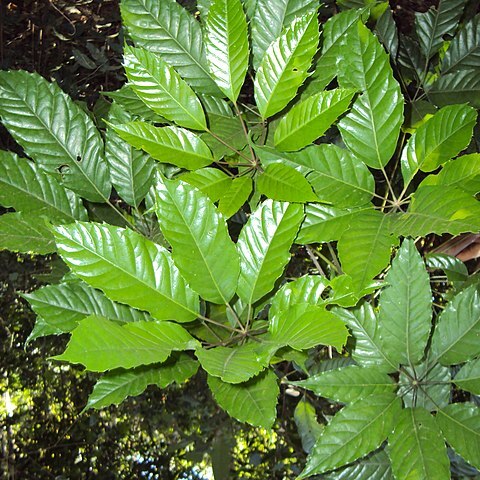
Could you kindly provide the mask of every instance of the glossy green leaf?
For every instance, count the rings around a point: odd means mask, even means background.
[[[363,24],[359,23],[357,30],[351,33],[344,48],[344,58],[342,58],[342,67],[345,74],[339,78],[340,85],[346,87],[354,86],[364,93],[355,101],[351,110],[338,124],[339,129],[343,140],[349,149],[368,166],[379,169],[384,167],[395,152],[401,124],[403,123],[403,97],[399,85],[393,75],[388,56],[376,37]]]
[[[156,211],[162,231],[172,248],[172,256],[181,273],[193,288],[205,299],[215,303],[226,303],[232,298],[237,286],[239,271],[239,261],[235,246],[229,236],[225,220],[205,194],[186,183],[181,181],[173,181],[164,179],[159,182],[156,189],[157,199]]]
[[[450,480],[450,464],[442,434],[435,421],[428,411],[422,408],[406,408],[400,412],[391,435],[389,435],[388,452],[392,465],[392,469],[396,480],[434,479]]]
[[[313,202],[318,201],[318,199],[304,175],[288,165],[280,163],[274,163],[267,166],[263,173],[257,177],[257,188],[259,192],[266,196],[275,200],[290,202]]]
[[[273,340],[277,343],[287,345],[298,350],[302,350],[313,347],[317,345],[333,345],[340,353],[348,337],[348,332],[342,320],[327,310],[322,306],[316,306],[302,303],[296,304],[281,312],[270,320],[269,329]]]
[[[90,316],[80,322],[78,327],[73,331],[65,352],[53,359],[84,365],[87,370],[99,372],[119,368],[133,368],[138,366],[164,362],[173,350],[195,349],[197,341],[181,326],[171,322],[155,322],[147,321],[128,323],[122,326],[116,323],[98,316]]]
[[[131,206],[138,207],[147,194],[153,183],[155,163],[150,156],[131,147],[132,146],[117,135],[112,127],[106,129],[105,140],[105,153],[107,161],[109,165],[112,183],[118,195]],[[114,103],[110,109],[108,119],[111,124],[116,124],[130,122],[133,117]],[[143,109],[147,110],[143,104]]]
[[[323,372],[312,376],[304,380],[290,383],[312,391],[317,395],[330,399],[337,402],[347,403],[356,401],[358,399],[367,397],[371,395],[393,392],[395,386],[392,379],[380,368],[375,366],[363,367],[353,365],[338,369]]]
[[[38,316],[36,318],[35,324],[33,328],[25,342],[25,348],[33,341],[38,338],[39,338],[51,335],[59,335],[65,333],[62,330],[46,322],[42,317]],[[72,329],[76,326],[72,325]]]
[[[138,48],[125,47],[124,64],[127,77],[134,91],[145,104],[155,112],[180,126],[197,130],[206,130],[206,120],[202,106],[198,98],[190,87],[170,65],[150,51]]]
[[[475,110],[466,105],[451,105],[443,108],[419,127],[409,140],[402,154],[401,163],[404,182],[407,186],[419,170],[427,172],[432,171],[458,154],[469,144],[477,116]]]
[[[480,344],[478,341],[480,334],[480,295],[476,285],[472,285],[458,294],[450,301],[445,309],[439,317],[432,339],[431,349],[434,358],[444,365],[458,364],[468,361],[480,354]]]
[[[205,23],[205,41],[206,55],[211,74],[221,91],[232,101],[236,101],[243,85],[249,62],[249,49],[246,19],[241,0],[213,0],[208,12]]]
[[[163,0],[159,2],[155,0],[122,0],[120,5],[123,22],[135,44],[159,55],[181,75],[195,90],[204,93],[220,95],[220,93],[209,72],[206,60],[202,32],[200,25],[176,0]]]
[[[301,149],[323,135],[332,124],[347,110],[356,91],[349,89],[335,89],[335,90],[320,92],[295,105],[280,121],[275,131],[274,139],[275,147],[281,150],[288,151],[293,151]]]
[[[155,385],[161,388],[165,388],[169,385],[173,383],[181,384],[196,373],[198,366],[197,362],[184,353],[176,354],[172,355],[165,363],[140,367],[129,370],[118,370],[107,373],[98,380],[89,398],[85,409],[93,408],[100,409],[112,405],[117,405],[124,401],[127,397],[141,395],[149,385]]]
[[[28,155],[33,158],[42,169],[57,176],[65,186],[88,200],[95,202],[104,202],[109,198],[111,188],[108,167],[103,155],[103,144],[100,134],[90,117],[54,83],[50,83],[37,74],[24,71],[1,71],[0,76],[0,115],[4,125],[23,148]]]
[[[248,199],[252,191],[253,186],[251,177],[237,177],[232,180],[228,189],[223,192],[219,200],[218,207],[219,211],[227,218],[229,218],[235,214],[244,204]]]
[[[279,388],[276,375],[272,370],[269,369],[245,383],[235,384],[226,383],[213,376],[208,376],[208,384],[217,403],[230,415],[240,421],[248,423],[254,426],[262,427],[268,429],[272,428],[276,417],[276,408],[277,398],[279,394]]]
[[[364,456],[379,447],[389,434],[393,425],[394,420],[401,410],[401,401],[392,394],[377,394],[357,401],[345,407],[337,413],[325,428],[314,447],[307,460],[307,464],[299,478],[305,478],[311,475],[323,473],[335,468],[348,464]]]
[[[431,304],[432,293],[430,287],[430,280],[424,264],[413,240],[405,239],[395,258],[392,262],[391,267],[385,278],[386,286],[381,292],[380,296],[379,321],[383,350],[392,363],[414,365],[422,359],[431,329],[432,308]]]
[[[309,453],[323,430],[323,425],[318,423],[314,406],[304,397],[300,401],[295,408],[294,415],[294,419],[302,444],[303,450],[307,453]]]
[[[133,231],[105,224],[87,223],[79,223],[57,227],[54,231],[59,253],[76,275],[94,287],[100,289],[111,299],[151,313],[153,317],[159,320],[174,320],[182,322],[194,320],[199,312],[199,297],[190,289],[172,261],[170,253],[165,249]]]
[[[34,253],[43,255],[55,252],[56,248],[55,242],[52,234],[45,222],[45,218],[39,217],[38,213],[34,212],[28,213],[18,212],[16,213],[7,213],[0,216],[0,250],[7,249],[11,251],[25,253]]]
[[[454,381],[457,386],[463,390],[470,392],[476,395],[480,395],[480,358],[477,358],[466,363],[459,371],[456,375]]]
[[[329,295],[325,303],[341,306],[346,308],[356,306],[361,298],[372,293],[379,288],[383,286],[382,282],[378,281],[372,281],[367,283],[363,286],[359,286],[349,275],[341,274],[331,279],[330,286],[333,288],[329,291]]]
[[[137,149],[141,149],[148,153],[155,159],[165,163],[169,163],[190,170],[195,170],[206,166],[212,163],[213,159],[211,151],[201,138],[188,130],[174,126],[156,127],[149,123],[136,121],[120,125],[112,125],[112,127],[121,138]]]
[[[445,273],[449,282],[464,281],[468,279],[468,270],[464,262],[451,255],[439,253],[434,253],[432,254],[427,254],[426,258],[427,266],[430,268],[443,270]]]
[[[216,202],[225,194],[229,191],[232,185],[232,179],[225,173],[222,170],[214,168],[203,168],[196,171],[187,173],[179,177],[181,180],[197,188],[209,197],[212,202]]]
[[[431,8],[423,13],[415,13],[415,28],[420,47],[427,61],[440,49],[444,41],[444,36],[453,34],[462,15],[465,0],[439,0],[437,8]]]
[[[305,80],[313,57],[316,52],[319,39],[319,34],[317,16],[315,12],[306,16],[295,19],[289,27],[268,48],[258,69],[254,84],[255,99],[260,113],[263,118],[267,118],[282,110],[296,94],[298,88]]]
[[[247,223],[241,231],[237,245],[237,249],[240,260],[240,275],[237,290],[238,295],[246,304],[252,304],[271,291],[276,281],[281,275],[290,258],[290,249],[303,217],[303,209],[300,205],[284,203],[267,200],[251,215]]]
[[[441,75],[435,83],[429,89],[427,94],[430,101],[439,106],[462,103],[467,103],[476,108],[480,108],[480,78],[478,75],[478,69],[465,69],[457,72]]]
[[[436,419],[447,441],[454,451],[476,468],[480,468],[480,450],[478,446],[480,445],[480,412],[478,407],[468,403],[457,403],[446,406],[444,409],[438,411]]]
[[[392,59],[396,60],[398,55],[399,43],[399,35],[393,15],[393,11],[388,7],[378,20],[375,26],[375,32],[382,44],[390,55]]]

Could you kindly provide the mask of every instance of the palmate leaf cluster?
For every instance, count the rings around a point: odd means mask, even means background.
[[[311,0],[200,0],[196,17],[174,0],[122,0],[121,9],[127,40],[124,50],[125,86],[108,94],[113,103],[103,125],[40,75],[19,71],[0,72],[0,118],[26,155],[0,152],[0,203],[11,210],[0,217],[0,247],[22,252],[58,253],[70,271],[61,281],[24,296],[39,317],[29,341],[45,335],[71,334],[65,353],[54,357],[102,373],[86,407],[101,408],[141,393],[147,386],[185,382],[201,368],[216,402],[235,419],[268,429],[274,425],[280,386],[275,364],[292,358],[310,377],[286,382],[345,405],[324,427],[316,422],[313,406],[304,398],[294,415],[309,460],[301,478],[350,465],[337,473],[345,478],[449,478],[449,464],[445,442],[468,463],[480,468],[478,408],[473,402],[449,404],[452,389],[470,399],[479,394],[480,312],[477,282],[450,257],[429,257],[428,267],[444,270],[456,293],[433,315],[430,279],[417,247],[426,235],[480,231],[480,157],[471,143],[477,120],[477,97],[447,96],[445,82],[456,85],[477,75],[478,18],[458,15],[464,2],[451,9],[447,1],[416,19],[416,37],[399,38],[386,2],[338,1],[341,12],[318,24],[319,3]],[[304,365],[332,350],[349,365],[316,374]],[[290,273],[292,253],[302,248],[313,258],[311,270],[300,276]],[[406,47],[416,40],[423,64]],[[383,476],[372,477],[372,463],[382,466]]]

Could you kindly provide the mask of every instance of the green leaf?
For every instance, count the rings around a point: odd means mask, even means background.
[[[445,107],[440,110],[426,122],[421,125],[411,137],[402,153],[401,163],[404,182],[407,186],[419,170],[427,172],[432,171],[458,154],[469,144],[477,116],[474,109],[466,105],[453,105]]]
[[[440,48],[444,41],[444,36],[453,34],[462,15],[465,0],[439,0],[437,8],[431,8],[424,13],[415,13],[415,28],[420,47],[427,60],[429,60]]]
[[[319,39],[319,34],[317,16],[315,12],[304,17],[296,18],[288,28],[268,48],[258,69],[254,84],[255,99],[260,113],[263,118],[267,118],[282,110],[296,94],[298,88],[306,78],[312,59],[316,52]]]
[[[339,129],[343,140],[349,149],[361,160],[370,167],[380,169],[386,165],[394,153],[396,148],[401,125],[403,121],[403,97],[399,85],[393,75],[388,56],[376,37],[360,22],[356,31],[352,31],[344,47],[344,57],[341,61],[344,73],[339,78],[339,86],[350,87],[354,86],[364,92],[355,101],[351,110],[338,124]]]
[[[198,348],[195,353],[203,368],[208,374],[220,378],[224,382],[235,384],[241,383],[260,373],[268,364],[273,351],[259,343],[255,342],[233,347],[234,348],[219,346],[208,349]]]
[[[279,344],[287,345],[298,350],[302,350],[313,347],[317,345],[333,345],[340,353],[348,337],[348,331],[343,322],[335,315],[328,311],[322,306],[316,306],[302,303],[293,305],[286,310],[281,312],[276,316],[270,319],[269,328],[273,340]]]
[[[415,365],[422,359],[431,329],[432,307],[431,303],[432,293],[430,287],[430,280],[424,264],[413,240],[405,239],[394,260],[385,278],[386,286],[381,292],[379,313],[378,317],[380,329],[380,335],[383,346],[383,350],[392,363],[411,365]]]
[[[377,394],[357,401],[345,407],[333,417],[319,438],[307,460],[307,464],[299,478],[305,478],[310,475],[323,473],[335,468],[348,464],[364,456],[380,446],[390,432],[395,418],[401,410],[401,401],[392,394]]]
[[[445,273],[449,282],[462,282],[467,280],[468,276],[468,270],[466,266],[462,261],[455,257],[447,254],[437,253],[439,254],[427,254],[426,257],[427,266],[430,268],[443,270]]]
[[[180,126],[197,130],[206,130],[206,118],[201,104],[195,93],[176,71],[163,60],[149,51],[138,48],[125,47],[124,65],[127,77],[134,91],[145,104],[155,112]]]
[[[249,50],[246,17],[240,0],[213,0],[207,15],[205,23],[205,40],[206,56],[212,76],[222,92],[233,102],[237,100],[248,68],[249,56]]]
[[[138,149],[142,149],[148,153],[155,159],[161,162],[168,163],[190,170],[195,170],[207,166],[213,162],[213,157],[209,148],[201,138],[188,130],[176,127],[177,126],[157,127],[145,122],[135,121],[120,125],[112,125],[112,127],[119,136],[131,145]]]
[[[34,253],[43,255],[55,252],[56,248],[53,236],[44,219],[35,212],[27,213],[19,212],[17,213],[7,213],[0,216],[0,250],[7,249],[11,251],[25,253]]]
[[[229,236],[225,220],[207,196],[185,182],[165,180],[160,181],[156,188],[157,198],[156,212],[162,231],[172,248],[172,256],[181,273],[193,288],[205,299],[214,303],[227,303],[233,296],[236,290],[239,272],[239,261],[235,246]]]
[[[64,353],[52,358],[56,360],[85,365],[86,370],[100,372],[117,368],[132,368],[138,366],[164,362],[173,350],[195,349],[197,341],[181,326],[171,322],[155,322],[147,321],[128,323],[123,326],[98,316],[93,315],[81,321],[76,329],[72,332],[70,340]]]
[[[480,78],[478,75],[478,69],[466,69],[453,73],[442,75],[433,84],[427,93],[429,100],[439,106],[461,103],[468,103],[473,107],[480,108]]]
[[[436,419],[447,441],[454,451],[464,458],[468,462],[476,468],[480,468],[480,451],[478,447],[480,443],[480,409],[472,404],[464,403],[456,403],[447,406],[443,409],[438,411]]]
[[[428,411],[422,408],[408,408],[402,410],[399,414],[392,433],[389,437],[389,445],[388,452],[391,460],[393,472],[396,480],[432,479],[445,480],[450,480],[450,464],[442,434],[435,421]]]
[[[390,260],[391,248],[395,241],[390,235],[387,227],[388,221],[387,217],[379,211],[371,210],[357,213],[352,227],[344,232],[338,242],[338,252],[344,273],[348,274],[352,277],[354,284],[360,288],[364,286],[374,277],[386,267]]]
[[[228,414],[240,421],[248,423],[251,425],[261,427],[268,429],[272,428],[276,417],[276,406],[279,389],[276,374],[269,369],[245,383],[236,384],[226,383],[213,376],[208,376],[208,384],[212,392],[215,399],[221,408],[225,410]]]
[[[240,260],[240,275],[237,290],[238,295],[246,304],[252,304],[271,291],[276,281],[281,275],[290,258],[289,251],[303,217],[303,208],[299,205],[284,203],[267,200],[251,215],[247,223],[241,231],[237,245],[237,249]]]
[[[312,190],[312,188],[302,173],[287,165],[280,163],[274,163],[267,166],[263,173],[257,177],[257,188],[259,192],[268,197],[277,200],[289,202],[314,202],[319,200]]]
[[[360,398],[364,398],[372,395],[393,392],[395,386],[392,379],[380,368],[375,366],[363,367],[353,365],[338,369],[327,371],[310,377],[305,380],[294,382],[289,382],[294,385],[302,387],[312,391],[319,396],[325,397],[334,401],[345,403],[353,402]]]
[[[197,91],[209,94],[219,95],[220,93],[209,72],[205,55],[203,39],[200,24],[179,4],[174,0],[164,0],[160,3],[156,0],[122,0],[120,5],[123,22],[135,44],[157,54],[170,65]]]
[[[480,354],[480,345],[478,341],[480,334],[480,296],[476,285],[472,285],[458,294],[450,301],[445,309],[439,317],[432,339],[432,343],[431,347],[433,356],[443,365],[449,365],[462,363],[470,360]]]
[[[95,315],[122,323],[127,322],[152,320],[147,314],[124,305],[114,302],[106,297],[101,291],[97,290],[82,282],[70,282],[57,285],[49,285],[41,288],[31,293],[22,295],[29,303],[31,307],[38,316],[42,317],[44,323],[59,333],[69,332],[77,326],[79,321],[88,316]]]
[[[103,143],[100,135],[91,118],[60,89],[57,84],[50,83],[37,74],[24,71],[1,71],[0,76],[0,114],[4,125],[29,156],[33,158],[42,169],[57,176],[63,185],[88,200],[95,202],[104,202],[109,198],[111,189],[108,168],[103,155]]]
[[[6,207],[10,207],[23,212],[35,212],[39,215],[44,215],[50,219],[69,222],[76,219],[81,220],[87,220],[87,212],[83,206],[79,197],[59,184],[54,177],[44,173],[37,165],[26,159],[20,158],[12,152],[0,151],[0,204]]]
[[[251,177],[237,177],[232,180],[229,187],[226,191],[224,191],[219,200],[218,209],[226,218],[229,218],[235,214],[244,204],[248,199],[252,191],[253,186]]]
[[[25,343],[25,348],[34,340],[45,336],[54,335],[59,335],[65,332],[48,323],[41,317],[37,315],[34,327],[30,333]],[[72,329],[76,326],[72,325]]]
[[[300,401],[295,408],[294,415],[294,419],[302,444],[303,450],[307,453],[309,453],[323,430],[323,425],[318,423],[314,406],[304,397]]]
[[[347,110],[356,91],[349,89],[335,89],[335,90],[320,92],[295,105],[280,121],[275,131],[274,138],[275,147],[285,151],[293,151],[301,149],[323,135],[332,124]]]
[[[305,16],[317,11],[318,7],[318,0],[277,0],[273,2],[269,0],[256,0],[256,4],[251,21],[251,28],[253,59],[253,66],[257,69],[271,43],[279,38],[284,28],[289,26],[295,18]]]
[[[100,378],[95,385],[93,390],[89,397],[85,410],[90,408],[99,409],[112,405],[117,405],[123,402],[127,397],[140,395],[149,385],[155,385],[161,388],[165,388],[169,385],[173,383],[181,384],[196,373],[198,366],[197,362],[184,353],[174,354],[165,362],[161,364],[138,367],[132,370],[120,371],[113,371],[106,374]]]
[[[209,197],[212,202],[218,201],[223,195],[229,191],[232,185],[232,179],[220,169],[212,168],[203,168],[196,171],[185,173],[178,178],[198,189]]]
[[[336,276],[331,280],[330,285],[332,288],[326,301],[327,303],[344,307],[352,307],[356,305],[363,296],[371,294],[376,290],[384,285],[378,281],[373,281],[369,282],[363,286],[359,287],[349,275],[342,274]]]
[[[55,227],[54,232],[59,253],[76,275],[94,287],[100,289],[111,299],[147,311],[157,320],[172,320],[187,322],[195,319],[199,310],[198,296],[190,289],[172,261],[170,253],[165,249],[133,231],[105,224],[85,223],[78,222],[67,226]]]
[[[397,59],[399,46],[399,36],[393,15],[393,11],[388,7],[378,20],[375,27],[375,32],[381,42],[394,61]]]
[[[131,206],[138,207],[147,194],[153,183],[155,163],[150,156],[135,149],[117,135],[112,127],[106,129],[105,140],[105,152],[107,161],[109,165],[112,183],[119,196]],[[128,122],[132,120],[132,116],[115,104],[113,104],[109,112],[108,121],[114,124]],[[142,102],[145,111],[145,107]]]
[[[480,395],[480,358],[477,358],[466,363],[458,372],[455,377],[454,382],[457,386],[463,390],[470,392],[476,395]]]

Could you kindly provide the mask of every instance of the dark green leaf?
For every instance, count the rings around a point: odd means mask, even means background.
[[[480,78],[478,74],[478,69],[467,69],[456,72],[440,76],[436,82],[429,88],[427,95],[432,102],[439,106],[461,103],[467,103],[476,108],[480,108]]]
[[[323,425],[318,423],[314,406],[305,398],[302,398],[295,408],[294,415],[295,424],[296,424],[299,435],[301,439],[303,450],[307,453],[309,453],[323,430]]]
[[[477,358],[466,363],[459,371],[456,375],[454,381],[457,386],[463,390],[470,392],[476,395],[480,395],[480,358]]]

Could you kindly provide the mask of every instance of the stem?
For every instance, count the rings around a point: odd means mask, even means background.
[[[247,328],[243,325],[239,317],[236,312],[230,304],[229,302],[225,302],[226,307],[228,308],[234,317],[237,324],[238,325],[240,326],[242,333],[243,333],[247,332]]]
[[[207,134],[208,133],[218,141],[241,157],[248,162],[251,163],[250,158],[226,142],[224,140],[209,129],[206,130]]]
[[[246,333],[244,331],[237,328],[226,325],[211,319],[202,315],[198,314],[197,317],[205,322],[211,323],[212,324],[230,331],[234,331],[238,333],[242,334]]]
[[[242,126],[242,129],[244,133],[250,153],[251,157],[251,164],[255,166],[258,163],[256,157],[255,153],[251,145],[249,137],[247,128],[244,121],[241,113],[236,102],[234,102],[234,107]]]
[[[306,250],[315,267],[320,274],[326,277],[328,277],[327,276],[321,266],[314,254],[312,248],[311,249],[310,245],[306,245]]]

